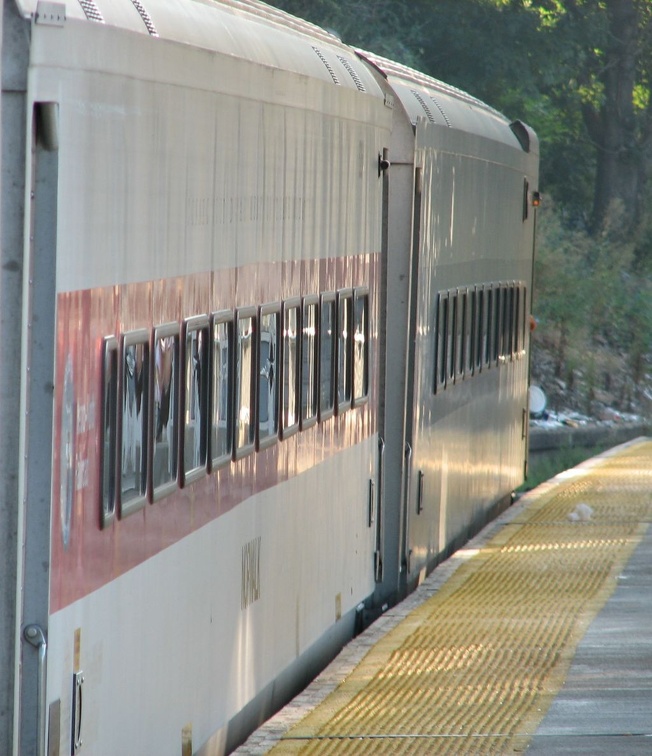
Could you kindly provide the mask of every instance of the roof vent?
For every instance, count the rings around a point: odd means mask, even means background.
[[[147,11],[139,0],[131,0],[134,6],[138,12],[146,27],[148,32],[151,36],[158,37],[159,35],[155,26],[152,20]]]
[[[429,121],[434,124],[436,121],[430,109],[425,100],[419,92],[415,90],[411,90],[411,92],[417,101],[419,102],[427,116]]]
[[[366,92],[366,88],[351,64],[349,60],[342,56],[337,56],[339,60],[343,66],[347,71],[351,77],[357,88],[361,92]]]
[[[312,46],[313,50],[322,62],[328,71],[333,81],[336,85],[340,85],[340,82],[335,72],[319,48]]]
[[[104,19],[101,12],[94,1],[95,0],[79,0],[80,5],[85,14],[87,19],[93,21],[104,23]]]
[[[444,110],[438,101],[430,94],[430,98],[437,108],[441,114],[447,126],[451,128],[451,123],[446,114]]]

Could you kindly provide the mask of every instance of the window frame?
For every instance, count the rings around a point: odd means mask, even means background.
[[[263,304],[259,309],[257,335],[257,358],[256,385],[256,425],[255,429],[256,441],[256,449],[262,450],[271,446],[277,442],[280,436],[281,416],[281,408],[280,404],[281,396],[280,364],[282,333],[281,302]],[[275,377],[275,431],[261,438],[260,427],[260,410],[261,406],[260,383],[262,363],[263,318],[274,314],[276,322],[276,355],[275,360],[276,364]]]
[[[484,285],[476,285],[475,298],[476,303],[475,312],[475,344],[474,357],[475,373],[481,373],[484,366],[484,361],[485,347],[487,335],[486,324],[486,301]]]
[[[346,339],[344,344],[346,363],[342,365],[341,358],[343,353],[342,324],[342,306],[346,306],[348,311],[349,330],[352,330],[353,322],[353,288],[345,288],[337,291],[336,308],[336,339],[337,343],[336,350],[336,411],[338,415],[348,411],[353,405],[353,362],[352,335],[347,331]],[[344,390],[341,399],[341,390],[342,386]]]
[[[235,350],[234,327],[234,313],[230,310],[221,310],[211,313],[210,320],[209,377],[209,411],[208,434],[208,455],[209,471],[213,472],[232,462],[234,442],[233,414],[235,402],[234,395],[234,354]],[[222,377],[216,375],[215,366],[216,334],[216,327],[226,325],[228,349],[226,371],[226,439],[228,443],[228,449],[222,454],[216,455],[213,446],[215,422],[215,402],[216,394],[215,389],[217,382]]]
[[[149,411],[149,375],[151,368],[151,353],[150,332],[144,328],[126,332],[122,335],[118,375],[119,395],[118,418],[118,440],[117,449],[120,455],[120,461],[116,465],[118,472],[116,490],[119,514],[120,520],[138,511],[144,507],[148,498],[148,489],[149,437],[150,431],[148,419]],[[132,346],[143,346],[147,352],[141,363],[146,371],[142,381],[142,390],[148,393],[141,402],[142,411],[144,415],[140,421],[141,429],[140,477],[141,483],[137,494],[125,502],[124,497],[123,484],[124,472],[122,460],[124,452],[124,443],[125,425],[124,420],[125,390],[124,369],[126,357],[126,350]]]
[[[370,389],[370,294],[368,285],[354,288],[352,315],[353,336],[352,341],[352,403],[353,407],[359,407],[368,402]],[[356,306],[359,301],[364,302],[364,312],[363,329],[364,327],[362,354],[362,377],[363,389],[358,396],[356,389],[358,362],[358,357],[356,349],[357,319],[358,310]]]
[[[180,372],[183,376],[183,390],[180,390],[179,415],[179,480],[182,487],[203,477],[208,471],[208,422],[210,354],[210,321],[208,315],[199,315],[187,318],[183,321],[182,330],[182,355]],[[186,467],[186,419],[188,395],[188,334],[205,331],[205,343],[202,347],[203,357],[203,364],[201,368],[199,391],[199,436],[200,464],[188,469]]]
[[[439,291],[436,297],[436,322],[434,331],[435,335],[434,362],[435,371],[434,390],[435,394],[442,392],[446,389],[447,381],[447,346],[448,324],[449,313],[448,308],[448,291]]]
[[[100,426],[99,492],[100,514],[100,529],[106,528],[115,520],[118,501],[117,461],[118,457],[118,413],[119,383],[120,348],[119,340],[113,335],[104,338],[102,343],[101,358],[102,362],[101,371],[102,400]],[[110,422],[107,439],[107,418]],[[110,502],[110,506],[105,505],[108,498]]]
[[[320,384],[319,377],[319,336],[321,312],[319,295],[305,295],[302,301],[301,323],[300,366],[300,418],[300,430],[305,430],[317,424],[319,416]],[[306,415],[307,404],[304,400],[309,393],[308,388],[304,394],[304,383],[305,377],[304,372],[306,365],[306,342],[307,310],[314,307],[316,312],[312,349],[312,373],[313,377],[312,400],[313,414]]]
[[[301,405],[301,385],[300,381],[301,359],[302,310],[300,297],[293,297],[283,301],[281,322],[282,332],[281,341],[282,369],[281,373],[282,379],[280,413],[281,411],[281,438],[284,440],[298,433],[300,427]],[[296,310],[296,344],[294,360],[294,376],[292,382],[289,374],[288,337],[286,331],[286,318],[290,310]],[[293,392],[294,402],[294,422],[288,422],[291,383],[294,384]]]
[[[156,326],[153,331],[151,354],[151,373],[150,406],[151,429],[149,449],[150,457],[149,467],[151,499],[152,502],[158,501],[172,493],[179,486],[179,430],[177,426],[181,417],[179,409],[179,376],[181,351],[180,346],[180,327],[177,321]],[[175,466],[174,478],[156,487],[154,480],[154,470],[156,439],[155,391],[156,371],[156,357],[157,341],[166,338],[174,338],[174,360],[172,378],[172,387],[170,398],[173,427],[172,437],[174,441],[174,448],[172,454]]]
[[[233,457],[234,461],[240,460],[251,454],[255,449],[257,413],[256,408],[257,378],[257,356],[258,308],[253,306],[237,308],[234,321],[234,363],[233,419]],[[249,389],[250,418],[249,423],[250,428],[248,437],[245,443],[239,444],[239,417],[242,404],[241,390],[242,386],[240,373],[241,345],[240,322],[246,319],[252,321],[252,359]]]
[[[456,343],[455,333],[456,329],[458,304],[457,303],[457,290],[449,290],[447,297],[447,309],[448,311],[446,325],[447,325],[446,340],[446,385],[454,385],[455,381],[456,355],[455,357]]]
[[[337,297],[335,290],[320,294],[318,337],[318,381],[319,385],[318,406],[318,422],[323,422],[334,416],[337,397]],[[324,315],[329,308],[332,313],[332,321],[330,353],[330,384],[330,404],[325,406],[323,389],[324,385],[325,370],[323,345],[325,340]]]

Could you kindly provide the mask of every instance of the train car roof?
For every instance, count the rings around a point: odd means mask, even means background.
[[[314,79],[320,79],[338,86],[381,97],[381,89],[366,65],[362,64],[353,50],[327,31],[256,0],[68,0],[64,2],[44,2],[40,0],[14,0],[21,14],[39,24],[62,25],[69,19],[116,27],[149,37],[172,41],[249,60],[259,64],[302,74]]]
[[[403,106],[413,125],[417,124],[417,119],[425,119],[430,123],[458,129],[505,143],[513,147],[523,147],[504,115],[485,103],[463,91],[408,67],[366,51],[358,51],[358,55],[375,67],[387,81]]]

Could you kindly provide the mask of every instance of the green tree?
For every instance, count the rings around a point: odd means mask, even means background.
[[[381,0],[371,3],[360,0],[281,0],[275,4],[338,32],[344,41],[390,56],[468,91],[513,117],[528,121],[538,130],[542,145],[542,188],[562,203],[568,220],[585,225],[595,235],[607,233],[618,240],[639,238],[643,256],[652,257],[652,231],[645,237],[649,178],[652,171],[652,3],[648,0],[414,0]]]

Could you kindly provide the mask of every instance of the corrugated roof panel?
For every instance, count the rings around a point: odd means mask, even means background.
[[[461,130],[482,136],[514,146],[519,146],[506,118],[492,107],[465,92],[412,69],[371,53],[360,51],[359,55],[378,69],[385,77],[400,99],[412,123],[416,124],[417,118],[424,118],[431,123]]]
[[[65,5],[66,19],[87,20],[121,28],[249,60],[262,65],[295,72],[345,88],[382,97],[381,90],[368,68],[357,59],[352,49],[324,30],[256,0],[66,0]],[[39,0],[15,0],[23,16],[35,15]]]

